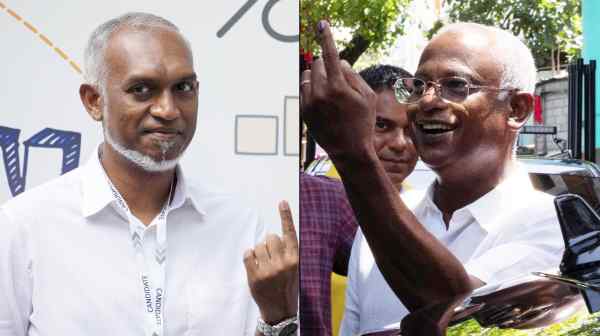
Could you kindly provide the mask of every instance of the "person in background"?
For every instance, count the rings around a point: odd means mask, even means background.
[[[323,176],[310,176],[301,171],[300,176],[300,235],[300,320],[301,334],[305,336],[332,336],[332,327],[331,282],[332,272],[339,275],[346,276],[352,242],[358,225],[346,196],[342,183],[337,180]]]
[[[398,78],[407,77],[413,77],[410,73],[402,68],[391,65],[379,64],[368,67],[358,73],[362,78],[376,94],[376,118],[374,132],[374,146],[377,150],[377,156],[381,162],[387,175],[400,193],[412,188],[404,181],[414,169],[418,158],[413,140],[410,136],[410,128],[407,105],[398,103],[395,95],[394,84]]]
[[[376,123],[374,135],[377,156],[381,162],[387,175],[404,201],[413,207],[423,196],[423,190],[416,190],[405,181],[406,177],[414,170],[418,156],[412,139],[410,135],[410,126],[408,118],[408,105],[399,103],[395,95],[394,85],[399,78],[413,77],[409,72],[401,68],[390,65],[374,65],[359,72],[360,76],[376,94]],[[345,307],[341,330],[342,334],[347,333],[347,328],[355,329],[354,324],[362,319],[368,318],[365,311],[365,296],[376,291],[382,301],[391,300],[400,302],[383,278],[374,276],[380,272],[373,258],[368,244],[359,228],[354,240],[348,270],[348,285],[346,291]],[[386,309],[384,305],[371,307],[370,309]],[[368,313],[375,315],[380,313],[375,310]]]
[[[350,250],[357,226],[355,219],[341,183],[324,177],[314,177],[301,173],[300,179],[301,219],[301,299],[300,315],[302,334],[307,335],[332,335],[331,326],[330,277],[331,272],[341,275],[347,275]],[[417,158],[415,147],[408,135],[408,123],[406,106],[398,103],[394,95],[393,84],[397,78],[410,74],[403,69],[389,65],[375,65],[361,71],[361,75],[377,93],[377,119],[375,125],[375,146],[380,149],[377,154],[384,164],[386,172],[394,183],[399,192],[404,189],[408,189],[403,182],[414,168]]]

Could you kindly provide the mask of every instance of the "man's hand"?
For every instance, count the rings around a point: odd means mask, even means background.
[[[289,205],[285,200],[279,204],[279,212],[281,217],[282,237],[272,234],[268,235],[265,242],[259,244],[253,249],[246,251],[244,255],[244,261],[251,293],[259,308],[263,320],[269,324],[273,325],[285,319],[297,315],[299,281],[298,268],[299,258],[297,237]]]
[[[401,320],[401,336],[441,336],[446,335],[446,331],[451,320],[454,314],[454,309],[461,304],[468,295],[469,294],[465,293],[445,300],[436,302],[416,311],[412,312]]]
[[[330,156],[334,161],[339,158],[349,158],[363,159],[374,156],[373,142],[375,118],[376,95],[346,61],[340,61],[330,28],[326,21],[320,21],[318,28],[320,32],[320,42],[322,50],[322,57],[314,62],[311,70],[307,70],[302,73],[301,86],[301,111],[303,120],[307,125],[311,134]]]

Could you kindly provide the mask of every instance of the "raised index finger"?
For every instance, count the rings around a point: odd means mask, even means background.
[[[317,29],[319,33],[320,37],[320,43],[322,51],[322,56],[325,67],[326,73],[329,80],[336,81],[343,81],[343,75],[341,70],[339,56],[331,30],[329,25],[327,21],[321,20],[318,24]]]
[[[282,236],[286,248],[293,247],[291,248],[297,247],[298,244],[295,227],[293,221],[291,211],[289,205],[286,200],[279,203],[279,211],[281,220]]]

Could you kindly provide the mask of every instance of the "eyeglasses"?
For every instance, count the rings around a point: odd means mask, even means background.
[[[424,95],[428,91],[429,87],[433,86],[436,93],[443,99],[453,102],[462,102],[471,94],[473,89],[478,90],[509,91],[517,91],[517,89],[485,86],[471,84],[468,80],[460,77],[448,77],[433,81],[427,81],[417,78],[401,78],[397,79],[394,85],[395,96],[400,103],[410,104],[418,102]]]

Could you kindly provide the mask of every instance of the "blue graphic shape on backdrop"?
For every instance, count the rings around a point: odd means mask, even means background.
[[[21,175],[19,152],[19,145],[18,140],[21,130],[0,126],[0,148],[1,148],[4,160],[4,165],[10,191],[13,196],[14,196],[20,193],[24,190],[25,182]]]
[[[4,160],[4,165],[10,191],[13,197],[21,193],[25,190],[28,167],[29,148],[33,147],[62,149],[62,160],[61,175],[66,173],[78,167],[79,163],[81,148],[81,134],[76,132],[67,131],[50,128],[46,128],[42,130],[23,142],[24,148],[23,168],[20,167],[19,142],[20,130],[8,127],[0,126],[0,148],[2,152]]]

